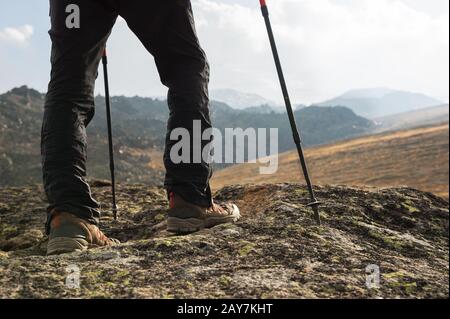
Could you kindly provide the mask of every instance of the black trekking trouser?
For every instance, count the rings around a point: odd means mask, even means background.
[[[211,127],[208,92],[209,68],[205,54],[198,41],[194,25],[190,0],[50,0],[51,29],[49,33],[52,41],[51,63],[52,69],[45,106],[41,144],[44,188],[49,202],[47,227],[53,211],[66,211],[97,225],[100,214],[100,205],[92,197],[90,188],[86,180],[86,167],[87,145],[86,128],[94,116],[94,87],[100,60],[108,38],[118,15],[122,16],[146,48],[154,57],[162,83],[168,87],[168,101],[170,116],[167,127],[166,144],[164,159],[166,170],[165,186],[168,192],[175,192],[189,202],[206,207],[211,206],[212,202],[209,180],[211,176],[211,166],[202,160],[200,164],[172,163],[170,156],[171,147],[178,141],[170,141],[170,132],[176,128],[185,128],[192,134],[194,120],[201,120],[202,131]],[[72,11],[66,12],[67,6],[76,4],[80,10],[80,28],[67,28],[66,20]],[[204,146],[212,141],[204,140],[200,144]]]

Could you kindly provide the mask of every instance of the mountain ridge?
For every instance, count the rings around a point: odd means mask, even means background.
[[[371,119],[394,114],[417,110],[422,108],[440,105],[445,103],[434,98],[428,96],[424,94],[384,88],[375,88],[373,89],[362,89],[352,90],[332,99],[316,104],[319,106],[345,106],[350,108],[358,115]]]
[[[166,124],[169,114],[167,102],[149,98],[114,96],[110,98],[112,103],[112,119],[118,181],[145,183],[152,185],[161,185],[165,174],[162,164],[162,152],[164,147]],[[45,95],[21,86],[0,96],[0,185],[18,186],[41,181],[40,156],[40,134],[44,101]],[[375,127],[373,122],[357,116],[347,108],[319,108],[313,107],[296,111],[295,115],[302,129],[302,135],[306,146],[326,143],[332,140],[363,134]],[[279,128],[279,152],[294,148],[286,114],[263,111],[236,110],[223,103],[212,101],[211,110],[214,126],[223,132],[224,128]],[[88,173],[92,178],[105,179],[109,178],[108,155],[105,102],[103,97],[95,97],[96,115],[87,129],[89,142],[89,149],[88,160]]]
[[[408,112],[390,115],[374,119],[377,126],[377,131],[381,132],[386,131],[405,129],[409,127],[414,127],[425,126],[435,124],[441,124],[449,122],[449,104],[444,105],[434,106]]]
[[[257,94],[243,92],[232,89],[217,89],[210,91],[210,95],[211,99],[220,102],[231,105],[236,109],[240,109],[240,110],[253,107],[266,106],[273,108],[279,108],[279,104]]]

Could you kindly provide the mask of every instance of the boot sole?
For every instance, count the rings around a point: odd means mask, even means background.
[[[77,238],[63,237],[60,237],[49,240],[47,247],[47,255],[57,255],[61,254],[87,250],[90,246],[86,240]]]
[[[173,217],[169,217],[167,220],[167,231],[178,234],[187,234],[199,231],[206,228],[211,228],[220,224],[233,223],[238,221],[241,215],[237,214],[232,216],[222,217],[211,217],[206,219],[190,218],[185,219]]]

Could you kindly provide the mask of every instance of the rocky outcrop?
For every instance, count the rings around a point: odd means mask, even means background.
[[[93,188],[96,198],[104,204],[105,214],[101,222],[102,229],[108,234],[123,241],[119,246],[57,256],[45,257],[45,238],[44,233],[45,203],[42,191],[38,186],[0,189],[0,298],[97,298],[172,298],[189,297],[200,298],[245,297],[268,298],[421,298],[449,297],[449,256],[448,243],[449,207],[448,202],[431,194],[406,188],[384,189],[359,189],[340,186],[317,187],[318,196],[323,202],[321,209],[324,225],[319,228],[313,221],[311,212],[306,208],[307,192],[304,186],[291,184],[227,187],[218,192],[217,198],[221,200],[234,200],[241,207],[243,219],[234,225],[224,225],[185,236],[173,236],[165,232],[164,222],[167,203],[163,189],[139,185],[119,185],[120,218],[116,223],[108,212],[109,190],[106,184],[97,182]],[[375,279],[377,266],[381,272],[379,286]],[[79,287],[74,283],[79,269]]]

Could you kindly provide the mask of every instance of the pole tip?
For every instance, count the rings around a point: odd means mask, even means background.
[[[319,206],[318,205],[314,205],[316,206],[313,206],[314,216],[315,214],[315,219],[319,227],[320,226],[322,225],[319,209]]]
[[[321,219],[319,209],[319,205],[320,207],[321,202],[320,202],[316,200],[316,201],[313,202],[307,205],[307,206],[312,208],[316,222],[317,222],[318,226],[321,226]]]
[[[261,7],[268,6],[266,4],[266,0],[260,0],[260,3]]]
[[[116,222],[117,218],[117,211],[118,209],[116,205],[113,205],[112,211],[113,213],[114,219]]]

